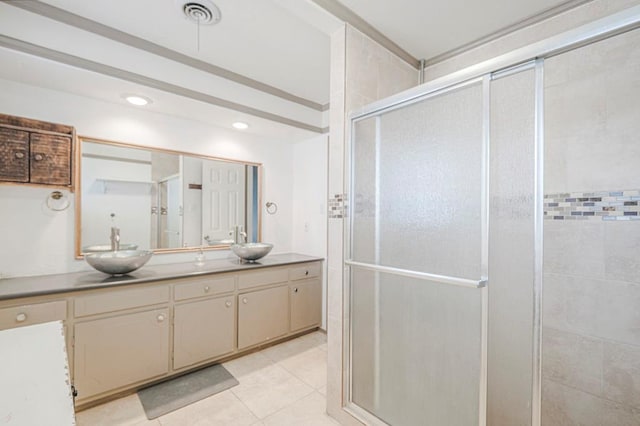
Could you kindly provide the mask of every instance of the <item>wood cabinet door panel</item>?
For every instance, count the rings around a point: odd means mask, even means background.
[[[319,325],[321,321],[321,317],[322,313],[321,309],[322,299],[322,285],[320,280],[308,280],[291,285],[291,331],[299,330],[301,329]]]
[[[240,349],[271,340],[284,335],[289,331],[289,304],[288,285],[273,288],[240,294],[238,296],[238,348]]]
[[[31,133],[30,142],[31,153],[30,160],[31,183],[36,183],[58,185],[71,185],[71,137],[47,134]]]
[[[155,310],[77,323],[74,327],[74,384],[78,392],[78,401],[132,384],[164,375],[169,372],[169,308]]]
[[[29,182],[29,133],[24,131],[8,128],[0,127],[0,180],[15,182]]]
[[[229,353],[234,350],[235,330],[235,309],[234,296],[210,299],[175,306],[174,314],[174,353],[173,368],[178,369]]]

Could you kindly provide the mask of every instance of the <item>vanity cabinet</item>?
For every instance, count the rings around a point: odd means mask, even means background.
[[[310,327],[320,323],[322,316],[322,291],[321,264],[318,262],[297,266],[289,269],[290,292],[290,307],[291,311],[290,328],[292,332]]]
[[[68,356],[73,385],[78,393],[74,403],[77,409],[86,408],[113,395],[125,393],[194,369],[215,363],[251,350],[260,345],[272,343],[319,327],[321,319],[321,262],[316,260],[256,267],[248,264],[245,269],[176,278],[164,278],[158,274],[153,280],[84,290],[79,290],[82,284],[75,284],[73,290],[17,299],[0,300],[0,330],[56,320],[64,321],[68,348]],[[33,285],[40,285],[41,277],[24,278]],[[52,280],[65,279],[58,276]]]
[[[241,349],[270,341],[287,334],[289,330],[289,309],[288,286],[282,285],[277,287],[238,294],[238,348]]]
[[[73,127],[24,118],[0,114],[0,181],[69,187],[72,185],[72,157],[75,132]]]
[[[87,321],[75,324],[74,331],[74,385],[78,392],[78,399],[85,400],[93,396],[126,386],[165,375],[169,372],[169,342],[170,320],[168,308],[162,308]]]

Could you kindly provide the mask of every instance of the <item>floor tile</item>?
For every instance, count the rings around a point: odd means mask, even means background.
[[[147,424],[152,425],[158,425],[155,421],[148,421],[141,404],[136,393],[122,398],[76,413],[76,422],[78,426],[135,426]]]
[[[327,378],[327,353],[319,348],[314,348],[298,354],[284,359],[278,363],[278,364],[310,386],[316,389],[326,386]]]
[[[274,364],[272,360],[264,355],[262,352],[257,352],[243,356],[227,362],[223,363],[223,366],[238,380],[247,375],[258,371]]]
[[[338,425],[338,423],[326,414],[326,399],[317,392],[313,393],[273,414],[264,419],[265,426],[300,426],[298,425],[311,426]]]
[[[162,426],[248,426],[255,424],[258,420],[244,404],[229,390],[227,390],[160,417],[159,419]]]
[[[295,339],[287,341],[278,345],[267,348],[260,352],[273,361],[278,362],[286,358],[300,354],[308,350],[316,348],[327,342],[326,341],[326,335],[319,332],[313,332]]]
[[[260,419],[261,419],[279,410],[313,392],[312,388],[281,367],[276,365],[272,365],[247,375],[240,379],[240,384],[230,390]]]

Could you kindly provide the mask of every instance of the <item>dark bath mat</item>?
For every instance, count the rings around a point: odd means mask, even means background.
[[[148,419],[151,420],[205,398],[235,386],[239,383],[222,365],[218,364],[142,389],[137,392]]]

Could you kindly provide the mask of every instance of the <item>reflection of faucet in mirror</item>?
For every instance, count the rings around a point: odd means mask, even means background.
[[[239,225],[236,225],[231,231],[230,229],[229,235],[233,235],[233,238],[234,244],[239,244],[248,242],[247,241],[247,233],[243,231],[243,226]]]
[[[111,251],[118,251],[120,247],[120,236],[119,232],[120,232],[119,228],[115,227],[111,227],[111,234],[110,238],[111,244]]]

